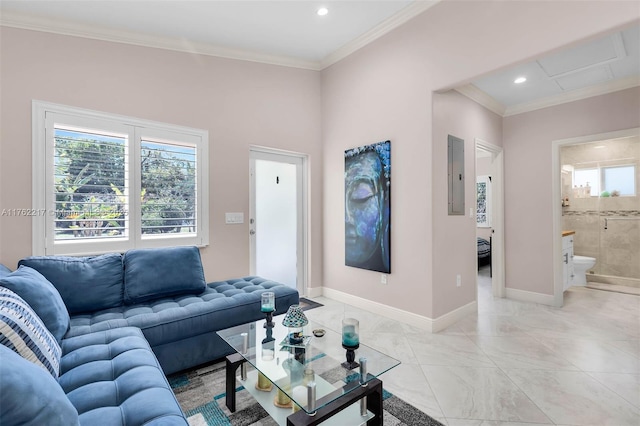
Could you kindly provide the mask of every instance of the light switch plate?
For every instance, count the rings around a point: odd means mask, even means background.
[[[227,212],[229,213],[225,213],[225,223],[228,224],[240,224],[244,223],[244,213],[240,212]]]

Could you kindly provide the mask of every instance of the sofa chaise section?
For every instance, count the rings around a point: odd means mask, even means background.
[[[125,327],[82,335],[63,339],[61,346],[64,354],[61,360],[59,383],[69,399],[78,412],[80,424],[93,425],[187,425],[180,407],[154,354],[139,329],[132,327]]]

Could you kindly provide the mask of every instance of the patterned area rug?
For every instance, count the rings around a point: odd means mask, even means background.
[[[312,300],[300,297],[302,298],[299,299],[299,303],[302,308],[303,311],[309,310],[315,308],[325,306],[321,304]]]
[[[277,424],[251,395],[237,381],[236,412],[232,414],[225,405],[225,361],[220,361],[188,371],[168,376],[169,382],[191,426],[221,426],[226,425],[249,426],[272,426]],[[385,391],[383,396],[384,424],[388,426],[402,425],[411,426],[442,426],[442,424],[404,401]],[[326,379],[330,379],[331,371],[320,375]]]

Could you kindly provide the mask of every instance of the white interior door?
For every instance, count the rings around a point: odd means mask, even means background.
[[[305,207],[304,180],[304,157],[252,149],[250,159],[251,187],[250,218],[251,274],[280,282],[299,291],[302,296],[306,286],[305,273],[306,269],[305,250]]]

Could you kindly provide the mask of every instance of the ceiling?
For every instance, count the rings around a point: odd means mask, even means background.
[[[9,26],[154,47],[318,70],[329,66],[436,4],[440,0],[283,0],[194,0],[1,0],[0,5],[0,24]],[[640,85],[640,25],[619,32],[480,78],[457,90],[502,116],[507,116],[552,105]],[[324,5],[329,11],[326,16],[318,16],[317,10]],[[513,80],[524,75],[528,81],[518,85]]]
[[[503,116],[512,115],[557,104],[640,85],[640,26],[636,25],[621,31],[565,49],[530,62],[518,65],[475,80],[471,85],[458,89]],[[526,77],[526,82],[519,84],[514,82],[517,77]]]
[[[1,0],[0,5],[0,22],[4,25],[33,29],[42,29],[73,35],[190,51],[200,53],[314,69],[321,69],[424,11],[438,1],[390,0],[341,1],[331,0],[286,0],[282,1],[260,0],[254,1],[194,0],[129,0],[125,1],[99,0]],[[325,6],[329,12],[324,16],[318,16],[317,9]]]

